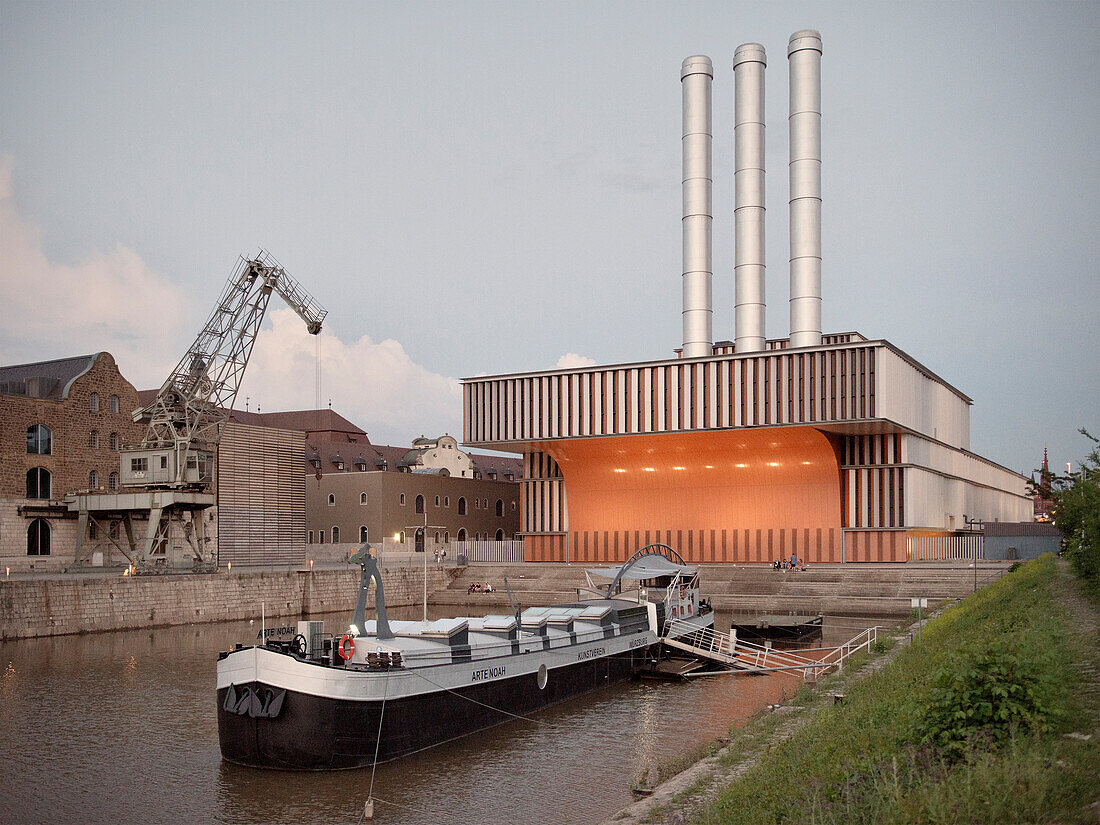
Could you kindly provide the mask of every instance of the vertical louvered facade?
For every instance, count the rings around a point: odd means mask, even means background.
[[[867,341],[855,333],[827,336],[822,347],[791,350],[782,342],[770,342],[766,351],[739,355],[720,345],[712,357],[473,378],[464,381],[464,432],[466,444],[524,452],[523,523],[528,558],[607,562],[623,559],[649,540],[667,542],[694,561],[767,562],[793,554],[811,561],[896,561],[905,559],[905,536],[912,531],[951,531],[964,517],[1011,521],[1027,517],[1024,478],[969,452],[969,398],[885,341]]]
[[[223,427],[218,452],[218,543],[220,564],[301,564],[305,558],[305,476],[301,468],[305,446],[303,432],[227,422]]]

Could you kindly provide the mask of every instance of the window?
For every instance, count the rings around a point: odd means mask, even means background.
[[[39,556],[50,555],[51,550],[50,545],[51,532],[49,523],[43,519],[39,518],[32,521],[28,528],[27,539],[27,554],[31,556]]]
[[[192,470],[197,468],[197,460],[195,456],[189,455],[186,460],[186,468]],[[160,469],[167,469],[168,463],[168,459],[166,455],[163,455],[159,457],[160,459]]]
[[[449,508],[450,504],[449,500],[449,496],[445,496],[444,499],[444,506]]]
[[[111,432],[109,439],[109,446],[112,451],[118,451],[120,448],[120,440],[118,432]]]
[[[480,509],[480,498],[475,498],[474,502],[475,504],[475,509]]]
[[[108,491],[117,491],[119,487],[119,476],[118,472],[110,472],[108,479]]]
[[[335,495],[331,493],[328,496],[328,505],[330,506],[334,506],[335,504]]]
[[[466,499],[463,497],[458,498],[458,515],[466,515],[467,513]]]
[[[88,536],[89,540],[94,541],[98,540],[98,529],[97,524],[93,521],[89,521],[88,526]]]
[[[504,531],[501,529],[497,529],[495,536],[495,540],[499,542],[504,540]]]
[[[449,543],[450,539],[449,538],[449,531],[445,531],[444,534],[444,543]]]
[[[148,469],[148,457],[135,457],[131,459],[131,473],[145,473]]]
[[[499,499],[496,502],[495,512],[497,517],[503,517],[503,501]]]
[[[467,540],[466,536],[467,536],[465,528],[460,528],[459,533],[458,531],[457,537],[458,541],[463,542]]]
[[[440,534],[437,530],[434,535],[434,540],[437,545],[440,541]]]
[[[99,405],[99,398],[97,393],[92,392],[89,397],[89,410],[93,412],[98,412],[100,408]]]
[[[326,543],[326,532],[323,530],[319,530],[319,543],[323,544]]]
[[[368,528],[361,525],[359,529],[359,543],[366,543],[368,540]]]
[[[31,499],[49,499],[51,490],[51,475],[49,471],[44,468],[36,467],[27,471],[26,478],[26,498]]]
[[[365,492],[361,492],[360,500],[360,504],[362,505],[366,505],[367,503],[367,495]]]
[[[119,539],[120,521],[112,521],[109,523],[108,534],[110,539],[117,541]]]
[[[98,431],[93,429],[89,432],[88,445],[89,449],[99,449],[99,440]]]
[[[109,398],[109,411],[112,413],[119,413],[119,399],[117,395],[113,394]]]
[[[423,514],[425,511],[425,505],[424,496],[417,494],[415,501],[415,512],[418,514]]]
[[[511,503],[511,509],[514,513],[517,507],[516,501],[513,500]]]
[[[405,505],[405,494],[401,493],[399,497],[399,502],[401,506]]]
[[[99,486],[99,480],[98,473],[95,469],[89,472],[88,481],[88,488],[95,491]]]
[[[438,507],[440,506],[440,496],[436,494],[435,499],[435,506]]]
[[[38,455],[52,455],[52,431],[47,427],[41,424],[37,424],[27,428],[27,453]]]
[[[313,544],[314,542],[314,531],[309,529],[308,534],[308,544]]]
[[[338,526],[333,526],[331,531],[332,539],[332,543],[338,543],[340,539],[340,531]]]

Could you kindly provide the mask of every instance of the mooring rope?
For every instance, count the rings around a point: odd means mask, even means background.
[[[548,723],[538,719],[518,714],[484,703],[460,693],[455,690],[442,685],[415,671],[408,671],[440,689],[453,694],[460,698],[486,708],[514,718],[550,727],[553,727]]]
[[[380,744],[382,727],[388,691],[389,679],[384,681],[384,694],[380,712],[380,717],[378,729],[376,736],[376,745],[372,769],[370,788],[368,795],[368,800],[373,798],[373,788],[377,766],[377,760]]]

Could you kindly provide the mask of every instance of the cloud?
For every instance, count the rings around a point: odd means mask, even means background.
[[[367,431],[373,443],[405,445],[418,434],[437,435],[447,432],[461,438],[462,389],[459,380],[439,375],[412,361],[398,341],[390,339],[375,343],[368,335],[348,344],[326,328],[316,337],[309,335],[302,321],[290,308],[273,308],[268,312],[272,327],[260,330],[236,406],[243,409],[248,395],[250,409],[268,411],[314,408],[316,401],[315,384],[318,337],[320,341],[322,373],[322,408],[331,400],[333,409]]]
[[[85,354],[105,350],[113,354],[125,377],[139,388],[159,385],[175,361],[165,356],[165,340],[175,342],[189,303],[185,292],[145,264],[137,252],[118,242],[112,251],[90,253],[74,265],[49,260],[43,249],[41,230],[24,220],[15,209],[12,181],[13,160],[10,155],[0,156],[0,306],[4,307],[5,322],[0,330],[0,363],[10,364]]]
[[[573,368],[594,366],[598,363],[593,359],[589,357],[570,352],[562,355],[555,364],[555,368]]]

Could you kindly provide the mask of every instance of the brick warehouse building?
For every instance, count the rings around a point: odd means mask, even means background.
[[[0,368],[0,565],[20,569],[51,560],[46,567],[57,567],[56,557],[72,558],[77,521],[64,502],[65,494],[75,490],[118,489],[118,446],[141,439],[143,428],[132,421],[131,411],[139,405],[137,391],[120,373],[111,354],[102,352],[90,355]]]

